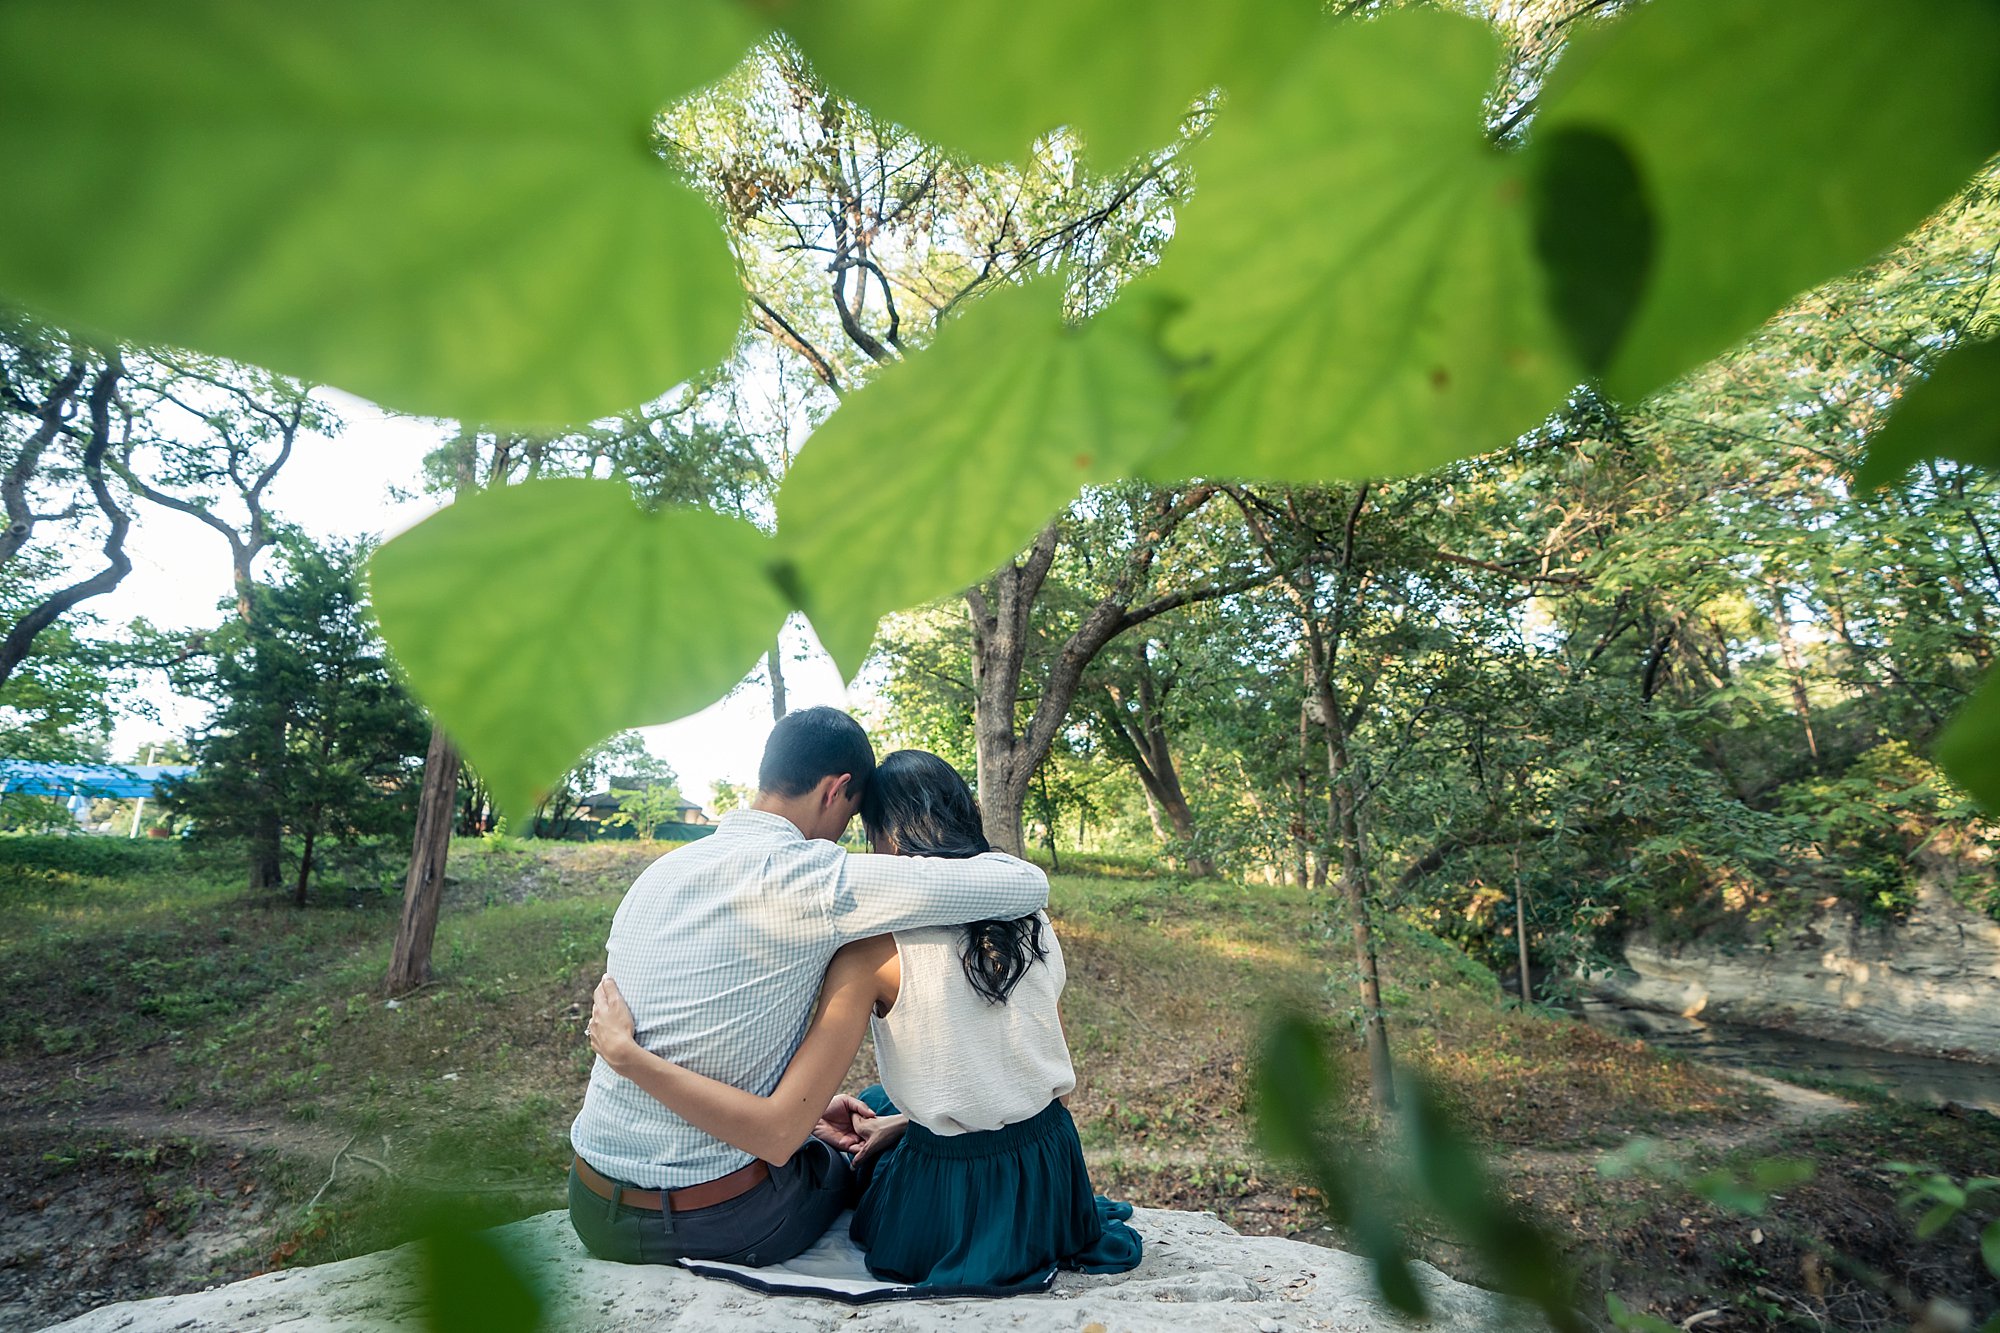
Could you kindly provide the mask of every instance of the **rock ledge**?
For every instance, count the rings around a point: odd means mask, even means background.
[[[1132,1273],[1103,1277],[1062,1273],[1051,1293],[994,1300],[905,1301],[855,1307],[821,1299],[771,1296],[674,1268],[625,1266],[591,1259],[576,1239],[564,1211],[549,1212],[498,1230],[538,1271],[548,1303],[546,1328],[588,1333],[737,1330],[747,1333],[924,1333],[928,1330],[1073,1330],[1077,1333],[1150,1333],[1154,1330],[1198,1330],[1202,1333],[1286,1333],[1309,1330],[1485,1329],[1505,1312],[1500,1298],[1419,1264],[1417,1273],[1435,1309],[1429,1324],[1405,1324],[1374,1303],[1366,1260],[1347,1253],[1280,1238],[1241,1236],[1210,1214],[1141,1209],[1133,1220],[1148,1244],[1145,1262]],[[110,1305],[57,1326],[64,1333],[206,1333],[279,1327],[290,1333],[402,1329],[416,1324],[417,1306],[405,1248],[315,1267],[278,1272],[195,1293]]]

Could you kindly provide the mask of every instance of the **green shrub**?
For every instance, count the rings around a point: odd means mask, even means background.
[[[170,872],[181,866],[183,850],[177,840],[133,839],[83,835],[71,836],[0,836],[0,874],[18,868],[25,871],[110,878],[155,872]]]

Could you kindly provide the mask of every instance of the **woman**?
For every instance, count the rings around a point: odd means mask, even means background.
[[[861,1094],[879,1117],[855,1123],[865,1142],[857,1161],[866,1182],[850,1231],[876,1277],[926,1287],[1000,1291],[1040,1286],[1056,1265],[1103,1273],[1129,1270],[1141,1260],[1142,1240],[1125,1222],[1132,1209],[1093,1195],[1073,1120],[1063,1102],[1075,1079],[1056,1010],[1065,975],[1061,952],[1044,913],[1018,919],[904,932],[850,943],[831,962],[809,1033],[768,1099],[692,1073],[636,1045],[631,1015],[608,976],[599,984],[591,1027],[593,1045],[612,1067],[701,1130],[771,1162],[783,1163],[807,1137],[872,1026],[883,1084]],[[909,749],[886,756],[872,776],[861,814],[876,853],[966,858],[989,851],[973,796],[956,770],[934,754]]]

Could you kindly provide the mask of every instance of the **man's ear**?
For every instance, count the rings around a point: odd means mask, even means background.
[[[853,774],[838,774],[829,776],[821,781],[821,808],[830,808],[836,801],[847,798],[852,788]]]

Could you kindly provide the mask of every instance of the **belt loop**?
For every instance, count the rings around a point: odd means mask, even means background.
[[[611,1179],[611,1191],[608,1202],[607,1218],[612,1221],[616,1221],[619,1215],[624,1187],[622,1183]]]

